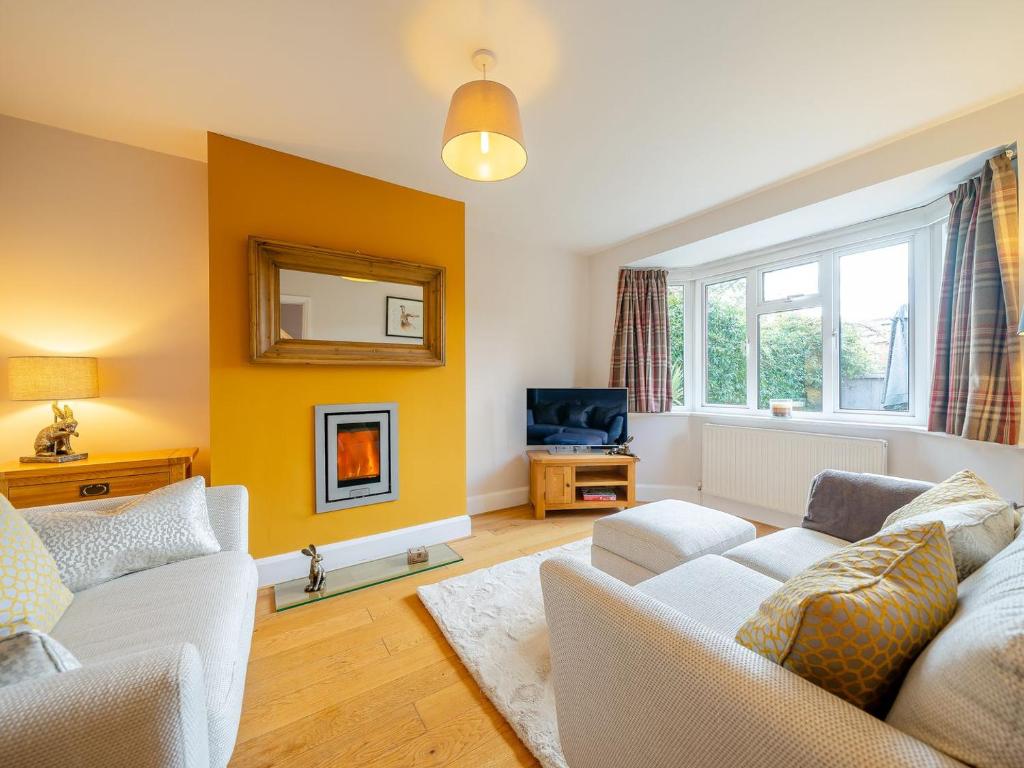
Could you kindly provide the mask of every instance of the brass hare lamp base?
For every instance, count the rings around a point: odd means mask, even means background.
[[[82,460],[88,458],[88,453],[74,453],[69,439],[80,436],[77,430],[78,423],[69,405],[65,405],[62,410],[54,401],[52,408],[54,415],[54,423],[46,427],[39,432],[34,443],[35,455],[21,457],[20,462],[25,463],[62,463]]]

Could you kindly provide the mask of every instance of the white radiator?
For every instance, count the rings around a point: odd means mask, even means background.
[[[705,424],[703,428],[701,489],[703,493],[797,516],[804,515],[810,480],[823,469],[830,469],[885,474],[887,463],[887,441],[798,432],[779,429],[758,429]]]

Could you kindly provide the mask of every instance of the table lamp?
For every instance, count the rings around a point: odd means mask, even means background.
[[[98,397],[97,358],[78,357],[24,356],[8,358],[10,399],[18,401],[51,400],[54,422],[40,431],[35,439],[33,456],[20,457],[22,462],[49,462],[60,463],[87,459],[88,453],[75,453],[71,445],[71,437],[78,437],[77,422],[69,405],[59,407],[56,400],[90,398]]]

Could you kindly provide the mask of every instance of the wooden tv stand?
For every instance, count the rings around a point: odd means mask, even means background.
[[[636,457],[616,456],[598,452],[583,454],[552,454],[545,450],[529,450],[528,454],[530,462],[530,498],[537,519],[544,519],[548,509],[562,510],[630,507],[636,505],[635,478]],[[614,489],[617,497],[616,501],[586,501],[582,499],[582,489],[590,487]]]

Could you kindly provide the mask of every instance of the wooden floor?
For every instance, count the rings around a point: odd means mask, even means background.
[[[527,506],[474,516],[472,536],[452,545],[465,558],[462,563],[284,612],[273,613],[273,594],[268,588],[260,592],[238,742],[230,765],[234,768],[316,766],[373,766],[411,768],[533,766],[537,763],[476,685],[416,596],[416,587],[590,536],[594,521],[608,512],[549,512],[546,520],[536,521]]]

